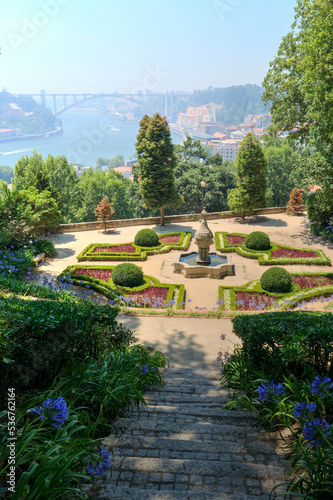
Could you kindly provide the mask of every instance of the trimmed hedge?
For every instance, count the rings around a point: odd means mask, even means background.
[[[120,264],[116,266],[113,270],[112,275],[112,281],[116,286],[127,287],[131,288],[141,286],[143,283],[143,274],[142,269],[134,264],[128,263],[123,263],[125,264]]]
[[[332,285],[328,285],[301,289],[297,284],[293,283],[291,291],[287,293],[275,293],[269,292],[263,289],[260,284],[260,280],[253,280],[240,287],[228,286],[218,286],[218,299],[223,301],[220,307],[222,310],[239,311],[235,302],[237,292],[253,292],[259,295],[263,294],[274,297],[276,298],[276,302],[271,308],[277,308],[281,311],[297,307],[297,304],[302,302],[302,300],[310,300],[319,297],[325,297],[332,296],[333,292],[333,281]],[[333,273],[292,273],[291,277],[302,276],[311,276],[315,275],[333,278]],[[264,309],[269,311],[269,306]]]
[[[159,244],[159,236],[157,232],[152,229],[148,228],[147,229],[143,229],[138,232],[135,237],[134,240],[135,245],[143,247],[157,247]]]
[[[274,374],[277,380],[288,372],[299,377],[307,366],[318,374],[333,377],[333,317],[332,313],[299,311],[295,312],[270,313],[262,315],[241,315],[233,319],[233,331],[242,341],[242,351],[249,367],[254,368],[256,372],[260,371],[269,378]],[[306,357],[288,358],[285,354],[288,349],[292,350],[296,345],[300,346]]]
[[[170,233],[164,233],[159,236],[170,236],[180,234],[179,242],[175,243],[171,243],[161,244],[155,247],[141,247],[132,242],[111,245],[114,246],[122,246],[126,244],[130,244],[134,246],[136,252],[131,254],[124,252],[101,252],[95,253],[94,250],[98,247],[105,247],[107,244],[96,244],[96,243],[88,245],[77,257],[77,261],[105,261],[109,260],[112,261],[146,261],[148,255],[167,253],[173,250],[186,250],[189,246],[191,240],[192,234],[191,232],[174,232]]]
[[[117,300],[120,295],[128,298],[128,292],[132,292],[141,291],[149,287],[168,288],[168,293],[166,302],[175,301],[175,304],[171,307],[174,309],[182,309],[185,296],[185,286],[161,283],[156,278],[147,275],[143,275],[144,281],[143,285],[131,288],[122,286],[123,287],[117,286],[113,283],[112,278],[107,283],[94,277],[82,275],[75,275],[74,273],[76,268],[99,269],[115,269],[115,266],[83,265],[73,265],[68,267],[59,275],[58,279],[62,278],[66,282],[79,286],[85,286],[99,293],[112,300]]]
[[[246,237],[244,244],[247,249],[258,250],[269,250],[271,246],[269,236],[265,233],[260,231],[256,231],[251,233]]]
[[[308,249],[291,247],[283,245],[278,245],[275,243],[271,242],[271,246],[270,250],[261,251],[248,249],[243,245],[228,245],[226,236],[228,235],[241,236],[246,237],[247,235],[243,233],[215,232],[215,244],[216,250],[224,253],[235,252],[246,258],[258,259],[259,265],[289,265],[293,264],[316,265],[326,265],[331,266],[331,261],[321,249]],[[297,250],[307,252],[315,252],[318,257],[304,257],[300,258],[284,257],[272,257],[270,254],[280,248],[291,250]]]
[[[277,267],[273,267],[264,272],[261,277],[260,280],[261,287],[266,291],[277,293],[287,293],[290,291],[292,283],[292,275],[286,270],[282,268]]]

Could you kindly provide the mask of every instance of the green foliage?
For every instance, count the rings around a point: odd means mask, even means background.
[[[176,208],[181,205],[182,199],[177,190],[175,185],[174,172],[176,165],[176,160],[169,127],[167,121],[158,112],[152,117],[146,115],[142,118],[136,144],[140,176],[140,189],[145,206],[152,209],[161,209],[161,224],[164,225],[164,207],[172,205]]]
[[[40,253],[44,253],[48,257],[55,257],[56,255],[56,251],[53,242],[47,239],[38,239],[33,245],[35,249],[37,254]]]
[[[322,190],[319,190],[314,193],[310,193],[310,194],[307,198],[306,204],[308,217],[311,223],[324,227],[328,226],[332,222],[333,218],[333,205],[327,204],[327,198],[325,194]]]
[[[122,287],[127,287],[131,288],[141,286],[144,282],[142,269],[134,264],[128,263],[124,263],[116,266],[112,273],[112,279],[115,285]]]
[[[15,380],[17,388],[42,385],[53,379],[61,370],[64,364],[70,359],[79,361],[88,356],[96,358],[111,346],[118,335],[124,340],[124,331],[128,332],[128,341],[132,339],[130,332],[124,326],[116,324],[117,309],[106,306],[98,306],[88,301],[74,302],[38,301],[25,300],[14,297],[6,299],[0,296],[0,305],[2,312],[0,323],[1,350],[0,365],[2,376],[0,381],[2,392],[10,385],[10,380]]]
[[[135,236],[134,241],[135,245],[141,246],[144,247],[157,247],[159,243],[159,236],[157,232],[152,229],[148,228],[147,229],[143,229],[138,232]]]
[[[7,165],[0,165],[0,180],[4,180],[6,183],[10,184],[12,179],[14,175],[14,171],[13,168]]]
[[[247,212],[251,212],[255,208],[262,208],[266,206],[266,176],[267,162],[264,156],[261,144],[254,134],[248,133],[243,140],[240,145],[238,152],[235,166],[236,170],[236,188],[230,191],[228,198],[230,209],[241,213],[244,219]]]
[[[321,375],[333,377],[333,367],[329,361],[333,350],[333,317],[332,313],[299,311],[297,312],[275,312],[258,315],[240,315],[233,319],[233,331],[242,341],[241,355],[247,363],[248,367],[256,373],[258,377],[277,380],[282,379],[284,374],[290,373],[300,377],[305,369],[309,369],[309,374],[316,372]],[[297,357],[289,356],[288,351],[294,352],[296,344],[301,347]]]
[[[291,290],[292,280],[292,275],[286,270],[282,268],[276,267],[272,267],[263,273],[260,279],[260,284],[263,289],[273,293],[286,293]]]
[[[251,233],[246,237],[244,244],[248,249],[259,250],[269,250],[271,246],[269,236],[265,233],[260,231],[256,231]]]

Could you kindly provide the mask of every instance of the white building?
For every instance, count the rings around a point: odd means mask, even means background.
[[[226,160],[235,161],[238,152],[239,146],[239,142],[233,141],[222,141],[218,144],[213,145],[213,155],[217,153],[220,153],[224,161]]]

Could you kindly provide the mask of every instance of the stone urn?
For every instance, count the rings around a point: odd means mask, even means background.
[[[204,208],[201,214],[202,217],[200,226],[195,234],[194,240],[196,245],[198,246],[198,256],[196,259],[197,264],[204,265],[209,265],[211,261],[209,254],[210,245],[213,243],[213,234],[208,227],[206,217],[207,213]]]

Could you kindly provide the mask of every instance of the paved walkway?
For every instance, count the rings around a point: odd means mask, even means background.
[[[96,486],[91,493],[95,500],[143,500],[147,499],[164,500],[268,500],[271,489],[284,481],[284,470],[287,463],[280,459],[274,450],[274,442],[268,434],[250,426],[252,416],[248,412],[223,410],[223,406],[228,400],[228,393],[220,388],[218,371],[207,371],[200,376],[190,368],[173,368],[166,371],[165,387],[151,387],[145,396],[146,405],[131,409],[126,418],[119,418],[114,425],[115,433],[103,442],[114,450],[112,478],[110,482]]]

